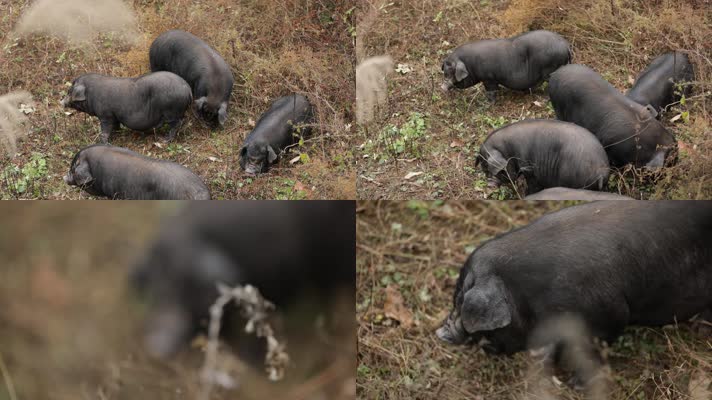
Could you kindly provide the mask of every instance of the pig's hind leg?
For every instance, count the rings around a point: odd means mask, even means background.
[[[173,141],[177,135],[178,130],[179,130],[182,125],[183,119],[181,118],[176,118],[178,119],[173,119],[168,121],[167,123],[169,127],[169,131],[167,135],[163,140],[164,142],[169,143]]]

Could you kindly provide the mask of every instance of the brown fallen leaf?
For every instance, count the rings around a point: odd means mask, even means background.
[[[311,195],[312,191],[305,185],[301,182],[300,181],[296,181],[294,186],[294,190],[297,191],[301,191],[306,193],[308,198]]]
[[[413,317],[411,312],[404,304],[403,298],[398,290],[392,286],[388,286],[385,291],[386,297],[384,307],[384,312],[385,316],[391,319],[399,321],[401,326],[404,328],[410,328],[413,324]]]
[[[692,147],[681,141],[678,141],[678,149],[687,151],[690,154],[697,154],[697,148],[696,146],[692,146]]]
[[[461,147],[463,145],[462,141],[457,140],[453,140],[450,144],[451,149],[452,148],[457,147]]]

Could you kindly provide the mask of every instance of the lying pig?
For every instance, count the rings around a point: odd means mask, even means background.
[[[582,189],[573,189],[562,187],[555,187],[546,189],[531,195],[526,196],[524,200],[583,200],[587,201],[600,200],[634,200],[633,198],[613,193],[600,192]]]
[[[712,247],[708,244],[712,233],[712,201],[681,202],[677,201],[632,202],[602,201],[567,208],[544,216],[528,225],[501,235],[483,244],[470,255],[460,272],[453,298],[454,308],[437,333],[440,339],[455,344],[471,341],[483,343],[486,351],[509,353],[524,350],[531,332],[543,322],[560,316],[571,315],[581,318],[592,335],[610,343],[629,325],[658,326],[687,320],[696,314],[712,309]]]
[[[548,91],[558,119],[574,123],[587,129],[594,134],[605,148],[612,166],[619,167],[631,163],[638,167],[646,166],[654,168],[662,167],[676,145],[673,135],[653,116],[654,109],[639,104],[622,94],[596,72],[586,66],[571,64],[560,68],[551,75]]]
[[[270,165],[276,162],[281,151],[296,141],[297,136],[307,136],[311,130],[309,126],[302,126],[313,122],[313,108],[305,96],[295,94],[279,98],[271,106],[259,119],[255,127],[246,138],[240,151],[240,167],[249,174],[264,173],[268,171]]]
[[[571,123],[552,120],[524,120],[500,128],[492,132],[481,146],[476,163],[482,162],[482,167],[490,178],[498,185],[502,180],[514,182],[520,174],[525,177],[527,185],[526,193],[533,193],[545,188],[560,186],[601,190],[608,180],[609,172],[608,158],[603,148],[596,138],[587,130]]]
[[[298,201],[282,202],[260,201],[244,201],[228,203],[191,203],[174,218],[166,222],[155,240],[141,257],[131,276],[132,285],[149,300],[149,314],[147,322],[146,345],[149,352],[158,357],[168,357],[187,345],[191,337],[205,327],[209,309],[218,296],[217,283],[229,285],[250,284],[258,288],[264,297],[275,304],[278,310],[284,310],[307,298],[315,299],[322,309],[332,302],[337,291],[345,291],[354,295],[355,285],[355,204],[351,201]]]
[[[481,40],[458,47],[442,62],[444,81],[441,87],[445,93],[454,87],[461,89],[473,86],[481,81],[484,85],[488,99],[494,103],[499,85],[516,90],[524,90],[532,88],[548,78],[551,73],[561,66],[570,62],[570,45],[565,39],[553,31],[537,30],[506,39]]]
[[[162,34],[155,39],[149,50],[149,60],[152,71],[170,71],[185,79],[191,87],[195,103],[195,110],[202,120],[214,126],[224,126],[227,116],[227,107],[231,95],[234,79],[230,67],[219,54],[201,39],[187,32],[179,30],[172,30]]]
[[[64,179],[67,184],[80,187],[93,195],[107,197],[113,199],[153,200],[210,200],[210,191],[199,177],[188,169],[176,163],[149,158],[124,148],[105,145],[92,145],[81,150],[75,155],[70,165],[70,169]]]
[[[645,70],[637,77],[633,87],[626,93],[627,97],[642,105],[651,105],[656,115],[671,104],[679,100],[682,93],[689,97],[690,86],[684,84],[694,80],[694,73],[693,68],[686,54],[677,51],[667,53],[655,58]],[[679,84],[685,85],[680,93],[676,93],[676,87]]]
[[[95,74],[85,74],[75,79],[66,96],[61,102],[62,106],[77,110],[99,118],[101,127],[100,143],[107,143],[112,132],[123,125],[130,129],[144,132],[168,123],[170,130],[165,141],[172,141],[192,100],[190,88],[182,78],[170,72],[160,72],[143,75],[137,78],[118,78]]]

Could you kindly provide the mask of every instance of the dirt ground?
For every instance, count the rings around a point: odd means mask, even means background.
[[[357,218],[357,298],[358,340],[357,396],[364,399],[548,399],[584,399],[584,395],[560,384],[550,375],[531,374],[532,364],[525,352],[511,357],[486,355],[475,347],[445,345],[435,336],[435,332],[451,309],[453,292],[459,271],[467,256],[480,244],[496,235],[524,225],[547,212],[565,207],[573,203],[508,201],[436,202],[411,201],[407,202],[367,201],[359,202]],[[682,323],[677,326],[658,328],[629,328],[619,340],[604,351],[611,369],[610,399],[708,399],[712,392],[712,342],[698,324]]]
[[[141,323],[144,307],[126,287],[128,270],[155,232],[161,219],[173,213],[180,205],[159,202],[113,203],[106,202],[52,203],[6,202],[0,209],[0,318],[0,400],[153,399],[196,399],[201,387],[198,379],[203,361],[203,340],[194,341],[193,347],[172,361],[162,362],[149,359],[141,345]],[[285,379],[278,383],[269,382],[263,370],[245,367],[226,347],[221,347],[218,367],[239,380],[237,390],[215,390],[211,399],[253,399],[276,398],[294,400],[353,399],[355,390],[355,334],[350,317],[346,335],[327,337],[316,333],[308,340],[287,342],[287,349],[295,362],[287,369]]]
[[[0,198],[80,199],[90,197],[62,181],[74,153],[97,140],[100,126],[96,118],[75,112],[68,117],[59,104],[72,80],[83,73],[94,72],[128,78],[149,72],[148,49],[153,39],[166,30],[181,29],[194,33],[216,49],[232,68],[235,81],[225,130],[209,130],[190,114],[174,143],[166,146],[158,140],[167,130],[144,134],[123,129],[112,137],[111,143],[153,157],[178,162],[196,172],[210,188],[214,199],[355,199],[355,180],[351,120],[353,95],[353,7],[345,2],[301,0],[281,0],[268,2],[135,0],[127,2],[136,13],[140,33],[137,45],[127,45],[108,35],[101,35],[88,46],[77,48],[59,39],[36,35],[18,40],[10,33],[23,12],[30,5],[30,0],[0,0],[0,95],[15,90],[30,90],[36,101],[35,111],[29,114],[28,137],[22,140],[14,157],[0,156]],[[274,99],[293,92],[305,94],[316,107],[317,125],[313,135],[294,148],[267,174],[255,178],[244,175],[238,164],[238,151],[243,140]],[[301,156],[294,164],[289,162]]]
[[[622,92],[631,87],[634,79],[654,57],[668,51],[679,49],[687,53],[694,64],[696,78],[691,96],[664,114],[663,123],[678,139],[679,161],[675,166],[656,173],[628,168],[612,171],[607,190],[639,199],[712,199],[712,163],[709,155],[712,148],[712,48],[712,16],[709,2],[696,0],[660,0],[643,2],[628,0],[569,0],[393,1],[367,0],[371,5],[360,16],[357,50],[359,59],[387,54],[393,58],[394,68],[388,78],[388,98],[377,119],[359,129],[359,147],[356,155],[359,199],[518,199],[517,195],[510,187],[488,188],[484,173],[474,166],[475,155],[486,136],[496,128],[526,118],[556,118],[543,85],[527,93],[501,89],[495,104],[488,103],[481,85],[444,94],[438,89],[442,80],[441,62],[456,46],[479,39],[508,37],[532,29],[548,29],[562,34],[572,45],[574,62],[590,66]]]

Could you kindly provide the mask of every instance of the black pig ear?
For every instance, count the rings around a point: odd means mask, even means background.
[[[221,126],[225,126],[224,125],[227,119],[227,103],[223,102],[220,107],[218,111],[218,121]]]
[[[73,174],[74,180],[77,186],[85,186],[93,181],[88,161],[81,156],[74,166]]]
[[[460,59],[456,63],[455,73],[455,77],[458,82],[464,80],[469,74],[465,65]]]
[[[277,158],[277,155],[271,146],[267,146],[268,155],[268,159],[269,163],[273,163]]]
[[[488,149],[487,152],[488,156],[487,157],[488,170],[492,176],[496,176],[502,171],[506,169],[508,162],[500,152],[496,150],[492,149]]]
[[[483,282],[479,282],[471,289],[466,292],[461,310],[461,318],[463,326],[468,333],[473,333],[483,331],[488,331],[504,327],[510,324],[512,318],[509,304],[507,302],[506,291],[502,282],[496,278],[492,278]]]
[[[71,97],[72,101],[85,101],[86,99],[86,93],[85,95],[86,87],[82,84],[78,84],[73,87]]]

